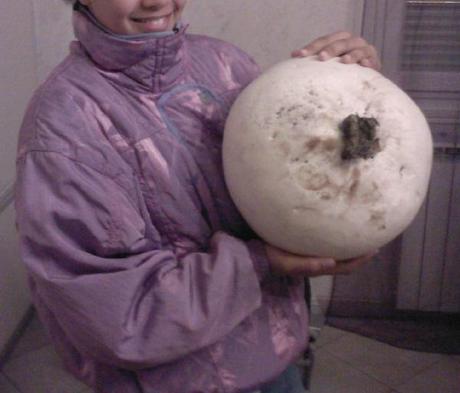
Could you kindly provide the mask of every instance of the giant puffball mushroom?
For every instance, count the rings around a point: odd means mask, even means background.
[[[336,59],[321,63],[314,58],[288,59],[269,69],[242,91],[231,108],[225,127],[223,149],[223,158],[225,178],[232,198],[243,216],[256,233],[268,243],[295,254],[333,257],[337,259],[346,259],[366,254],[383,246],[402,233],[414,218],[421,206],[427,192],[432,162],[432,142],[430,129],[424,116],[416,104],[397,86],[375,70],[357,65],[342,64]]]

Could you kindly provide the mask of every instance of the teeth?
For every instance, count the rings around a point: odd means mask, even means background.
[[[152,23],[155,25],[159,25],[163,24],[166,20],[166,17],[161,17],[159,18],[149,18],[137,19],[138,22],[145,23]]]
[[[154,19],[152,20],[153,24],[158,25],[164,24],[163,23],[167,20],[165,19],[167,18],[163,17],[159,19]]]

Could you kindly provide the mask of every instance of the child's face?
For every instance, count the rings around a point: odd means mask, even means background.
[[[94,16],[107,28],[113,32],[119,34],[136,34],[152,32],[159,32],[172,30],[179,19],[187,0],[80,0],[81,3],[89,7]]]

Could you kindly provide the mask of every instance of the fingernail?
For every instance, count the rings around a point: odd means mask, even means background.
[[[319,58],[322,60],[327,60],[329,58],[329,54],[325,51],[323,51],[319,53]]]

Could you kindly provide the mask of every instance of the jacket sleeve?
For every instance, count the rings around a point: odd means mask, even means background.
[[[145,236],[145,224],[134,202],[117,182],[92,168],[57,153],[43,152],[30,152],[18,162],[18,175],[16,200],[17,222],[20,237],[22,257],[38,288],[38,294],[57,319],[73,344],[87,355],[98,361],[129,369],[152,367],[172,361],[218,341],[258,308],[262,304],[259,280],[269,270],[260,241],[245,242],[223,233],[214,234],[207,253],[191,253],[179,259],[171,252]]]

